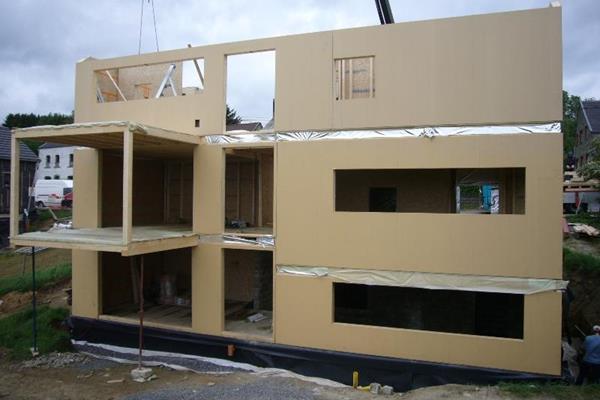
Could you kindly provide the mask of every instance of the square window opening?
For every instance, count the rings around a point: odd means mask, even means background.
[[[367,57],[361,57],[337,59],[334,61],[335,89],[335,96],[336,100],[344,100],[366,98],[373,98],[375,94],[374,57],[370,56]]]

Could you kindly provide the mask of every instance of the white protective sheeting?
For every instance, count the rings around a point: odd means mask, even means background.
[[[200,234],[199,239],[200,243],[219,244],[237,244],[258,246],[264,248],[274,248],[275,244],[275,240],[273,236],[259,236],[251,238],[247,237],[237,236],[233,234],[228,234],[222,235],[218,234],[212,235]]]
[[[414,272],[379,270],[351,269],[322,267],[291,266],[278,265],[277,274],[283,274],[318,278],[327,277],[344,282],[371,285],[376,285],[419,288],[437,290],[452,290],[520,294],[526,295],[550,291],[565,290],[569,281],[549,279],[538,279],[490,276],[449,274]]]
[[[560,122],[550,124],[509,126],[505,125],[493,126],[434,127],[378,130],[334,131],[322,131],[318,132],[312,131],[288,132],[256,133],[251,132],[235,134],[205,136],[204,139],[207,144],[237,144],[263,142],[296,141],[304,141],[346,139],[393,138],[404,137],[424,137],[433,138],[438,136],[506,134],[532,134],[561,133]]]

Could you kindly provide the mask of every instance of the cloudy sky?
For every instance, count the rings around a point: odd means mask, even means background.
[[[0,122],[10,112],[31,112],[38,113],[57,112],[70,113],[73,108],[74,68],[77,61],[88,56],[103,58],[135,54],[138,50],[140,15],[140,0],[0,0]],[[157,20],[160,50],[183,48],[189,43],[199,45],[297,33],[372,25],[379,23],[373,0],[154,0]],[[600,98],[600,0],[563,0],[564,89],[583,97]],[[396,22],[430,19],[531,8],[546,7],[550,0],[390,0]],[[265,118],[269,113],[270,104],[255,105],[251,100],[243,100],[243,93],[235,91],[227,96],[245,118]],[[142,52],[155,51],[151,9],[145,4]],[[256,68],[232,70],[232,78],[241,81],[258,70],[264,59],[254,63]]]

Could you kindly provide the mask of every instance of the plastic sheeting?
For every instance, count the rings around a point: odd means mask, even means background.
[[[149,327],[144,327],[144,351],[147,355],[149,350],[196,355],[204,357],[226,359],[230,362],[249,364],[260,367],[284,369],[299,374],[327,379],[350,385],[353,371],[359,371],[359,385],[365,385],[376,382],[393,386],[396,391],[404,391],[426,386],[449,384],[480,384],[484,385],[509,381],[542,381],[554,380],[559,377],[503,370],[428,362],[316,349],[226,337],[215,336]],[[73,340],[109,344],[137,349],[139,329],[136,323],[129,324],[78,317],[70,317],[70,323]],[[236,350],[232,358],[227,356],[227,345],[234,345]]]
[[[414,272],[378,270],[352,269],[321,267],[291,266],[277,266],[277,273],[301,276],[320,277],[329,277],[346,282],[370,285],[377,285],[418,288],[438,290],[452,290],[520,294],[526,295],[566,289],[568,281],[549,279],[541,279],[470,275],[449,274]]]
[[[262,142],[301,141],[344,139],[396,138],[401,137],[425,137],[432,138],[439,136],[506,134],[522,134],[561,133],[560,122],[550,124],[509,126],[505,125],[497,126],[473,126],[451,127],[429,127],[400,129],[378,130],[336,131],[323,131],[319,132],[311,131],[289,132],[265,132],[261,133],[249,132],[240,134],[218,135],[205,136],[204,139],[207,144],[238,144]]]
[[[264,248],[274,248],[275,244],[275,238],[271,236],[245,237],[233,235],[218,235],[200,235],[199,238],[200,243],[221,244],[238,244],[258,246]]]

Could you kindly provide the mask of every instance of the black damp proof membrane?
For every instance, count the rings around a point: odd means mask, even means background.
[[[536,374],[426,362],[315,349],[267,343],[251,342],[238,339],[175,331],[144,326],[144,349],[218,358],[268,368],[280,368],[307,376],[315,376],[351,385],[353,371],[359,371],[359,385],[368,385],[373,382],[393,386],[394,390],[402,392],[422,387],[449,384],[471,384],[486,385],[510,381],[544,382],[557,381],[560,377],[556,376]],[[73,339],[124,347],[137,348],[139,331],[137,325],[77,317],[70,317],[69,322]],[[227,345],[235,345],[234,357],[227,357]]]

